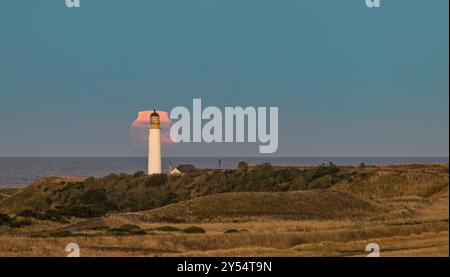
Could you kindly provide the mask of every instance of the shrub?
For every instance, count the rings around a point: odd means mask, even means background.
[[[166,184],[167,180],[167,175],[165,174],[155,174],[148,176],[146,179],[145,185],[151,187],[159,187]]]
[[[55,210],[49,210],[45,212],[41,213],[42,212],[37,212],[30,210],[25,210],[20,212],[16,215],[18,215],[23,217],[34,218],[38,220],[48,220],[63,223],[68,223],[70,222],[63,217]]]
[[[318,166],[320,167],[315,168],[315,171],[312,177],[312,179],[316,179],[322,177],[326,175],[333,175],[337,174],[340,170],[339,167],[334,164],[330,162],[329,164],[325,164]]]
[[[236,229],[229,229],[224,232],[224,233],[228,234],[233,233],[239,233],[240,231]]]
[[[177,232],[182,231],[181,229],[171,226],[165,226],[157,228],[156,229],[156,230],[166,232]]]
[[[84,230],[102,231],[108,231],[109,229],[109,227],[105,225],[99,225],[97,226],[88,227]]]
[[[159,197],[156,202],[156,205],[159,207],[178,202],[177,196],[178,197],[176,193],[169,192]]]
[[[12,228],[20,228],[24,226],[28,226],[32,224],[31,220],[27,219],[19,219],[16,217],[11,218],[9,215],[4,214],[0,213],[0,226],[5,225],[3,226],[8,226]]]
[[[80,205],[78,206],[60,207],[57,211],[59,215],[68,216],[70,216],[82,218],[88,218],[99,217],[105,215],[107,211],[105,208],[101,208],[93,205]]]
[[[53,210],[53,209],[45,212],[45,217],[47,220],[59,222],[65,224],[69,223],[69,221],[59,214],[57,210]]]
[[[12,220],[8,215],[1,213],[0,214],[0,226],[3,225],[9,225]]]
[[[12,228],[20,228],[26,226],[28,226],[32,224],[31,220],[27,219],[19,219],[15,218],[10,222],[9,226]]]
[[[54,237],[67,237],[74,236],[74,235],[71,231],[65,230],[61,230],[63,231],[58,231],[50,233],[49,236]]]
[[[101,189],[94,189],[86,192],[82,194],[80,198],[80,202],[83,204],[90,205],[102,206],[106,206],[107,198],[105,190]]]
[[[115,228],[108,230],[108,232],[114,235],[142,235],[146,234],[146,231],[139,227],[139,226],[131,224],[125,224],[118,228]]]
[[[133,174],[133,177],[137,178],[139,177],[143,177],[147,175],[144,171],[137,171],[137,172]]]
[[[184,233],[206,233],[206,232],[203,228],[195,226],[190,226],[192,227],[188,227],[184,229],[183,230]]]

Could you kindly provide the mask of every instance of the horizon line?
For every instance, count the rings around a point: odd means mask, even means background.
[[[282,155],[270,156],[266,155],[252,156],[253,155],[245,156],[234,156],[230,155],[218,156],[200,156],[171,155],[167,156],[162,156],[162,158],[219,158],[217,159],[224,158],[445,158],[449,159],[449,156],[433,155],[316,155],[307,155],[303,156],[299,155]],[[82,156],[59,155],[51,156],[31,156],[25,155],[23,156],[0,156],[0,158],[147,158],[147,156],[121,156],[117,155],[109,156],[104,155]]]

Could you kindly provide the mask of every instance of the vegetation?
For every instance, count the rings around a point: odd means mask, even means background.
[[[147,211],[141,213],[144,219],[150,221],[159,221],[160,218],[166,218],[177,219],[181,222],[206,222],[226,220],[233,218],[243,218],[247,219],[263,217],[295,220],[306,219],[342,219],[359,218],[378,215],[384,213],[384,210],[371,202],[360,199],[346,193],[324,190],[318,191],[279,192],[275,193],[250,192],[215,194],[197,198],[190,200]],[[120,215],[114,215],[115,218],[120,217]]]
[[[155,229],[158,231],[167,232],[177,232],[182,231],[181,229],[171,226],[165,226],[161,227]]]
[[[0,202],[0,212],[17,215],[23,217],[65,223],[72,217],[81,218],[101,217],[109,213],[116,213],[145,211],[205,196],[233,192],[282,192],[327,190],[331,188],[337,190],[364,198],[368,195],[385,198],[389,195],[404,196],[428,196],[443,189],[448,183],[448,165],[429,166],[427,171],[409,166],[412,172],[392,167],[381,169],[369,166],[339,167],[332,163],[325,164],[315,167],[275,167],[269,164],[251,165],[241,161],[236,169],[222,170],[188,168],[185,174],[178,176],[160,174],[148,176],[141,171],[131,175],[125,174],[111,174],[101,178],[73,179],[51,177],[44,179],[26,188],[16,192],[8,198]],[[161,221],[176,223],[184,222],[182,219],[168,215],[161,215]]]
[[[130,235],[145,235],[146,233],[147,232],[140,227],[136,225],[130,224],[125,224],[118,228],[115,228],[108,230],[109,233],[115,235],[119,236]]]
[[[188,227],[182,230],[183,233],[206,233],[206,232],[203,228],[196,226],[190,226],[192,227]]]
[[[46,220],[58,222],[63,223],[68,223],[68,222],[58,211],[54,210],[50,210],[43,212],[37,212],[30,210],[25,210],[16,214],[23,217],[34,218],[38,220]]]
[[[75,236],[71,231],[65,230],[61,230],[63,231],[58,231],[50,233],[48,236],[51,237],[68,237]]]
[[[276,168],[267,163],[251,167],[244,162],[240,162],[236,170],[200,170],[186,166],[186,173],[180,176],[170,176],[163,174],[147,176],[142,170],[131,175],[125,174],[111,174],[102,178],[90,178],[73,182],[68,182],[55,179],[45,180],[29,187],[0,203],[0,211],[5,211],[40,220],[49,220],[59,222],[64,222],[66,217],[90,218],[102,216],[109,213],[141,211],[159,207],[205,195],[228,192],[274,192],[326,188],[330,187],[349,175],[332,163],[312,168]]]
[[[382,246],[382,256],[448,256],[448,165],[423,165],[335,167],[332,163],[313,168],[276,167],[266,164],[254,166],[243,162],[234,170],[197,170],[178,176],[157,175],[148,177],[142,171],[131,175],[118,174],[102,178],[72,179],[65,177],[46,178],[20,191],[14,192],[0,202],[0,256],[64,256],[68,237],[77,237],[76,242],[83,246],[83,256],[322,256],[366,256],[365,247],[368,242],[375,242]],[[69,218],[104,213],[101,217],[89,219]],[[154,203],[157,208],[146,210],[145,203]],[[23,226],[32,221],[32,226],[17,229],[10,226]],[[126,201],[128,196],[136,202],[134,206]],[[160,207],[157,203],[171,203]],[[71,223],[62,223],[61,217]],[[170,195],[164,199],[161,195]]]
[[[5,225],[9,225],[12,220],[8,215],[0,213],[0,226]]]
[[[238,233],[240,233],[240,231],[236,229],[228,229],[224,231],[225,234]]]
[[[20,228],[26,226],[28,226],[32,224],[31,220],[25,218],[15,217],[11,217],[8,215],[0,213],[0,226],[8,226],[12,228]]]

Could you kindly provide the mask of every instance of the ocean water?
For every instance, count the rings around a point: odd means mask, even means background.
[[[0,185],[7,186],[26,186],[43,177],[50,176],[88,176],[100,177],[112,173],[133,173],[140,170],[146,171],[147,163],[147,157],[109,157],[45,158],[4,158],[0,157]],[[268,162],[273,165],[312,166],[319,165],[323,163],[333,162],[338,165],[358,165],[362,163],[369,165],[398,164],[435,163],[448,163],[448,157],[269,157],[265,158],[261,157],[226,157],[221,159],[221,168],[234,168],[241,161],[245,161],[249,163],[258,164]],[[186,164],[192,164],[199,168],[219,168],[219,158],[207,157],[167,157],[163,159],[163,171],[167,171],[171,162],[173,165]]]

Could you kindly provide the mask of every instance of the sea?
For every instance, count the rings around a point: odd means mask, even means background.
[[[0,186],[24,187],[43,177],[52,176],[66,176],[101,177],[113,173],[133,173],[137,171],[146,171],[147,163],[147,157],[0,157]],[[359,165],[363,163],[367,165],[412,164],[448,163],[449,157],[221,157],[164,157],[162,161],[163,171],[167,171],[170,165],[191,164],[199,168],[208,168],[215,169],[220,167],[224,169],[235,168],[240,161],[245,161],[252,164],[271,163],[272,165],[289,166],[314,166],[330,162],[339,165]]]

